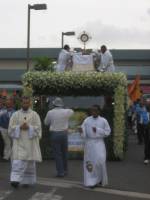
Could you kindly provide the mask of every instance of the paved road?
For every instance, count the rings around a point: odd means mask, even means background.
[[[108,162],[108,166],[109,184],[106,188],[97,188],[93,190],[84,188],[82,184],[82,161],[69,161],[69,166],[70,172],[68,177],[63,178],[59,179],[54,177],[55,173],[55,166],[54,161],[45,161],[41,164],[38,165],[37,173],[38,175],[38,181],[36,186],[28,188],[20,188],[16,190],[12,189],[9,183],[9,174],[10,168],[9,163],[0,162],[0,200],[6,199],[7,200],[62,200],[79,200],[83,199],[94,200],[104,199],[119,200],[150,199],[150,165],[143,165],[143,146],[136,145],[136,140],[135,136],[131,136],[130,138],[128,150],[125,160],[120,162]]]

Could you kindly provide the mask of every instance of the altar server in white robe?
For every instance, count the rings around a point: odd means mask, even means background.
[[[85,139],[84,150],[84,185],[87,187],[93,188],[101,184],[101,186],[104,186],[108,184],[107,172],[106,165],[106,150],[104,140],[104,138],[110,135],[111,130],[109,125],[106,119],[100,116],[99,115],[99,109],[97,105],[94,105],[91,109],[91,116],[87,117],[84,121],[82,125],[80,130],[81,134]]]
[[[30,98],[26,97],[22,97],[22,108],[13,114],[10,120],[8,132],[10,136],[12,139],[12,160],[11,173],[10,177],[11,185],[16,188],[20,185],[19,184],[28,186],[36,183],[36,161],[42,161],[39,140],[41,137],[41,123],[39,115],[34,111],[30,108]]]
[[[58,58],[57,64],[56,67],[56,71],[59,72],[63,72],[67,70],[69,70],[69,67],[71,70],[72,64],[72,56],[71,54],[69,45],[64,45],[64,47],[60,52]]]
[[[112,54],[111,53],[104,44],[103,46],[102,44],[101,48],[100,59],[100,65],[98,69],[100,70],[98,71],[107,72],[115,72],[115,68]]]

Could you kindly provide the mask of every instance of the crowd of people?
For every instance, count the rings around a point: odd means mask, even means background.
[[[28,97],[21,97],[21,107],[19,110],[15,110],[13,97],[8,97],[4,99],[0,97],[0,132],[4,142],[3,159],[11,162],[10,182],[12,187],[16,188],[20,185],[30,186],[36,183],[36,162],[41,162],[42,160],[40,141],[42,137],[41,119],[37,112],[33,111],[31,108],[31,99]],[[106,165],[106,151],[104,138],[109,136],[111,132],[111,129],[107,120],[100,116],[100,110],[98,105],[93,105],[90,110],[89,115],[82,123],[78,131],[80,132],[82,138],[84,138],[84,155],[83,164],[84,186],[92,188],[99,186],[104,186],[108,184],[107,170]],[[43,122],[45,125],[49,127],[49,134],[53,153],[56,165],[56,177],[63,178],[68,174],[68,137],[69,119],[74,114],[74,110],[69,108],[65,108],[64,101],[58,97],[52,101],[53,108],[48,111]],[[128,123],[129,127],[137,136],[138,145],[144,143],[144,164],[148,164],[150,160],[150,111],[144,99],[142,98],[136,101],[129,107],[128,114]]]
[[[31,108],[31,99],[28,97],[21,97],[21,107],[18,111],[14,109],[14,99],[11,97],[7,97],[4,103],[4,99],[0,98],[0,129],[2,137],[4,141],[4,149],[3,160],[9,160],[11,165],[10,180],[11,186],[18,189],[19,185],[28,186],[36,183],[36,162],[41,162],[42,158],[40,146],[40,140],[42,136],[41,119],[37,112],[33,111]],[[106,150],[104,140],[104,138],[110,135],[111,129],[106,119],[100,116],[99,107],[98,105],[93,105],[90,110],[90,116],[85,119],[79,129],[81,135],[84,139],[84,186],[92,188],[99,186],[97,185],[105,186],[108,182],[106,164]],[[73,109],[65,108],[63,100],[58,97],[52,102],[54,108],[47,112],[44,121],[45,125],[49,126],[49,133],[51,140],[51,144],[54,157],[56,164],[56,177],[65,177],[68,173],[68,163],[67,159],[68,149],[68,133],[69,119],[74,113]]]
[[[112,54],[111,53],[107,48],[106,45],[102,45],[98,51],[92,52],[91,53],[93,57],[93,64],[96,71],[101,72],[115,72],[115,68]],[[72,70],[73,66],[73,55],[76,54],[84,55],[87,54],[84,50],[77,52],[71,52],[70,50],[70,46],[68,45],[64,45],[64,47],[60,52],[58,58],[57,64],[56,67],[56,71],[59,72],[69,71]]]
[[[142,98],[140,99],[138,99],[134,102],[130,106],[128,110],[128,123],[129,127],[132,131],[133,133],[137,135],[137,141],[139,145],[142,145],[144,142],[144,164],[148,164],[150,160],[150,109],[149,105],[147,105],[146,101]]]

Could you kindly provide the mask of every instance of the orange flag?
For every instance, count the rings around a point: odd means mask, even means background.
[[[138,74],[135,79],[132,83],[128,88],[128,94],[131,100],[134,101],[135,101],[141,97],[142,93],[141,94],[140,81],[140,77]]]

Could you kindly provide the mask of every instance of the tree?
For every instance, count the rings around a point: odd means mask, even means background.
[[[41,57],[38,57],[34,59],[35,63],[34,66],[34,70],[39,71],[49,71],[53,72],[54,70],[55,60],[45,56]]]

